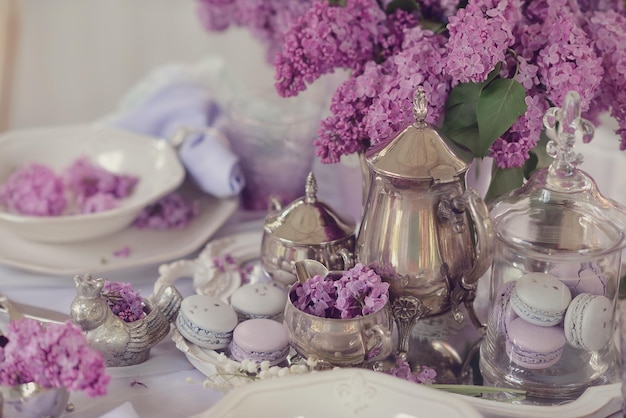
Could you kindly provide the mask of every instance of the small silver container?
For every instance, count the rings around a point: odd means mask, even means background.
[[[261,261],[264,268],[274,281],[284,285],[290,285],[296,281],[295,262],[310,259],[318,261],[325,265],[329,270],[346,270],[354,266],[355,223],[344,219],[331,210],[325,203],[317,200],[317,184],[313,174],[309,173],[305,188],[305,196],[294,201],[283,210],[276,201],[265,219],[261,250]]]

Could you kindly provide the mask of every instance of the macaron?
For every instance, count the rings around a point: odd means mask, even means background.
[[[571,293],[568,287],[558,279],[550,274],[542,273],[528,273],[518,279],[511,295],[511,307],[517,315],[532,324],[540,326],[549,327],[558,324],[562,321],[567,308],[571,300]]]
[[[221,349],[226,348],[232,339],[233,331],[238,323],[238,318],[233,308],[219,299],[208,295],[191,295],[183,299],[176,322],[176,326],[181,335],[186,339],[196,345],[204,348],[215,349]]]
[[[287,300],[287,291],[271,283],[256,283],[242,286],[237,289],[232,295],[230,301],[231,306],[239,316],[241,320],[260,318],[277,319],[284,311]]]
[[[564,330],[567,341],[573,347],[590,351],[596,351],[601,349],[610,341],[613,330],[612,322],[613,314],[613,306],[610,299],[604,296],[587,293],[581,293],[574,298],[570,304],[567,310],[564,321]]]
[[[599,295],[606,295],[606,285],[607,281],[605,276],[599,268],[596,263],[588,262],[584,262],[573,265],[559,265],[552,269],[551,273],[558,277],[570,290],[572,297],[582,293],[589,293]]]
[[[239,323],[233,333],[233,337],[229,346],[231,357],[239,362],[248,359],[258,363],[268,360],[271,366],[277,365],[286,359],[290,349],[288,334],[286,329],[282,323],[269,319],[251,319]]]
[[[511,295],[516,284],[516,281],[510,281],[501,286],[494,299],[493,309],[492,313],[493,317],[493,322],[498,333],[506,333],[506,329],[509,323],[518,316],[512,308],[510,303]]]
[[[549,327],[533,325],[520,317],[513,320],[508,326],[507,331],[506,351],[511,361],[520,366],[529,369],[544,369],[553,366],[560,360],[566,341],[563,329],[559,326],[553,326]]]

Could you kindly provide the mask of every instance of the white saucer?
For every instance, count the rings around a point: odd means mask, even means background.
[[[60,244],[52,244],[28,241],[0,227],[0,264],[37,272],[62,275],[71,275],[88,273],[92,274],[168,261],[183,257],[199,248],[225,223],[238,207],[239,202],[238,198],[218,199],[203,193],[187,193],[198,201],[200,208],[199,214],[186,228],[161,231],[142,229],[131,227],[114,234],[93,240]],[[125,257],[115,256],[115,252],[126,248],[130,249],[129,255]]]

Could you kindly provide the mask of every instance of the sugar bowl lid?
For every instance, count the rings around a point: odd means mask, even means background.
[[[279,239],[288,241],[294,244],[316,245],[343,239],[354,236],[356,226],[354,222],[346,220],[339,216],[325,203],[317,199],[317,183],[313,173],[308,173],[305,189],[305,196],[295,200],[283,210],[279,207],[275,207],[273,211],[265,217],[264,233]]]
[[[548,109],[543,120],[548,138],[547,153],[554,159],[549,167],[536,171],[524,185],[508,194],[500,197],[492,202],[490,212],[497,238],[503,242],[549,256],[556,254],[577,256],[583,254],[592,256],[614,252],[626,247],[626,208],[601,194],[593,178],[576,166],[583,161],[582,155],[574,152],[574,145],[577,139],[586,142],[592,138],[594,129],[592,124],[581,117],[580,97],[577,92],[571,91],[566,94],[562,108],[555,107]]]
[[[423,87],[419,86],[415,93],[413,101],[413,111],[415,122],[411,124],[390,141],[373,146],[366,152],[366,160],[370,169],[381,175],[404,179],[434,180],[441,183],[457,182],[459,175],[468,170],[473,159],[471,152],[465,148],[455,143],[424,120],[427,114],[427,101]]]

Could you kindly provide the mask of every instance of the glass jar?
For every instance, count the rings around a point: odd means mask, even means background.
[[[486,385],[517,388],[527,391],[527,398],[541,398],[550,402],[577,398],[588,386],[619,382],[618,341],[614,341],[616,310],[622,251],[625,245],[626,210],[600,194],[593,179],[575,167],[583,159],[572,151],[576,139],[590,139],[594,130],[589,122],[580,118],[580,101],[577,93],[571,92],[566,95],[563,108],[550,108],[543,119],[549,139],[547,151],[554,159],[549,167],[537,171],[524,186],[493,202],[490,212],[496,237],[494,257],[491,274],[490,305],[486,337],[481,346],[480,368]]]

